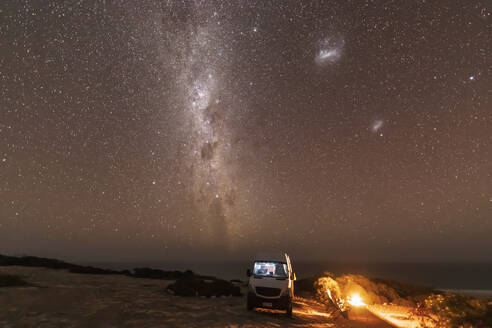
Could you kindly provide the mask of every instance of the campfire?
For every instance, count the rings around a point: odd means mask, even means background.
[[[362,308],[383,320],[388,322],[397,327],[413,328],[426,327],[441,327],[436,324],[436,320],[432,320],[428,315],[424,318],[420,317],[416,311],[416,304],[413,303],[401,297],[394,288],[384,283],[373,281],[365,277],[358,275],[345,275],[336,277],[328,273],[325,277],[319,278],[316,284],[317,288],[318,296],[327,303],[333,304],[341,313],[345,318],[349,319],[349,313],[356,308]]]
[[[347,303],[348,303],[353,306],[358,307],[362,307],[366,305],[363,301],[361,297],[358,293],[354,293],[353,295],[347,297]]]

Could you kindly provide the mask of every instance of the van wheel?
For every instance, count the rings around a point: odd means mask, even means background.
[[[290,318],[292,318],[292,311],[293,313],[292,305],[292,301],[289,301],[288,306],[287,304],[286,315]]]

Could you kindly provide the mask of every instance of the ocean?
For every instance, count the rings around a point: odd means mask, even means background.
[[[352,273],[364,275],[368,277],[391,279],[403,282],[428,286],[443,290],[463,291],[465,293],[492,296],[492,263],[344,263],[322,262],[294,262],[293,267],[298,279],[312,277],[321,274],[326,271],[336,274]],[[131,269],[137,267],[148,267],[165,270],[191,270],[198,274],[214,276],[228,280],[233,279],[246,280],[246,270],[251,266],[250,262],[216,262],[212,261],[182,262],[167,262],[125,263],[85,263],[95,266],[113,269]]]

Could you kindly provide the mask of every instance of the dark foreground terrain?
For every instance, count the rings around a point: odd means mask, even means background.
[[[56,260],[33,257],[12,257],[0,255],[0,327],[322,327],[361,328],[378,327],[439,328],[462,327],[471,328],[492,327],[492,304],[490,300],[473,298],[462,295],[437,291],[431,288],[403,284],[398,282],[367,278],[359,275],[348,275],[334,276],[328,273],[321,277],[296,281],[296,296],[292,318],[287,318],[283,312],[263,310],[247,311],[245,304],[246,284],[240,281],[229,281],[207,276],[197,275],[190,271],[166,271],[148,268],[137,268],[132,270],[116,271],[76,265]],[[356,291],[364,304],[355,305],[348,302]]]
[[[391,327],[369,313],[358,314],[360,321],[350,321],[343,318],[334,309],[308,298],[297,298],[294,309],[294,317],[290,319],[280,312],[256,310],[250,313],[246,310],[244,297],[185,297],[173,295],[167,288],[174,280],[149,279],[145,278],[138,279],[123,275],[92,275],[35,267],[8,266],[0,268],[0,274],[21,277],[24,282],[0,289],[0,327],[170,327]]]

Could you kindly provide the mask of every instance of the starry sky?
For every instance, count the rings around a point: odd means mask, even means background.
[[[96,0],[63,1],[1,1],[0,12],[0,253],[39,255],[81,260],[107,260],[246,259],[260,249],[285,249],[298,258],[318,260],[415,261],[492,261],[492,3],[487,0],[447,1],[370,0],[334,1],[255,0],[165,1]]]

